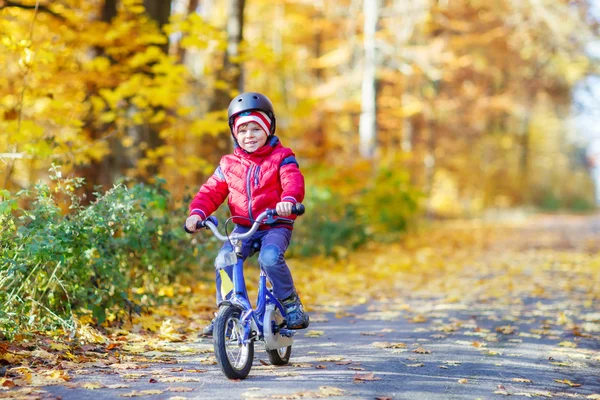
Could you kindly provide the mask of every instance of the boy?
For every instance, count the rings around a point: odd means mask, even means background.
[[[190,214],[186,221],[187,230],[195,231],[197,222],[204,219],[214,212],[226,198],[236,227],[234,231],[247,231],[253,222],[253,218],[268,208],[277,210],[279,216],[275,225],[262,225],[254,235],[243,243],[242,253],[244,258],[250,255],[253,243],[260,242],[259,264],[272,284],[274,294],[286,308],[288,329],[303,329],[309,325],[309,317],[304,312],[302,304],[296,292],[290,271],[284,259],[284,254],[290,242],[295,215],[291,214],[292,206],[304,198],[304,180],[293,152],[281,145],[275,134],[276,121],[271,101],[261,93],[246,92],[233,99],[228,108],[229,124],[234,142],[234,153],[223,156],[216,171],[200,189],[190,204]],[[224,243],[215,261],[217,294],[217,305],[231,292],[230,282],[222,287],[222,279],[229,281],[234,267],[225,263],[225,254],[232,251],[231,243]],[[214,319],[203,331],[204,336],[212,336]]]

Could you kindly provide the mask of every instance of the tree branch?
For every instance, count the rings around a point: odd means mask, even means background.
[[[16,2],[9,0],[5,0],[0,3],[0,10],[11,7],[19,8],[29,10],[35,10],[37,5],[29,5]],[[37,8],[38,11],[44,12],[58,19],[63,22],[67,22],[66,18],[60,14],[52,10],[47,6],[43,5],[39,5]]]

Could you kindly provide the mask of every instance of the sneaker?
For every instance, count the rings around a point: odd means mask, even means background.
[[[212,337],[213,333],[215,319],[213,318],[207,326],[203,328],[201,335],[201,336],[206,337]]]
[[[302,303],[296,293],[294,293],[290,296],[281,302],[285,308],[286,312],[287,329],[306,329],[309,325],[309,316],[304,312]]]

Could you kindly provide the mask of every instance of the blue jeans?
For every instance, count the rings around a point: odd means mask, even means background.
[[[280,227],[261,231],[257,231],[252,237],[243,241],[242,246],[242,255],[244,260],[254,254],[253,245],[256,241],[260,243],[260,251],[258,259],[260,267],[264,270],[273,288],[273,292],[276,298],[281,299],[285,299],[295,292],[294,285],[291,273],[284,259],[284,254],[290,243],[292,231],[284,227]],[[233,251],[231,244],[227,241],[222,247],[215,261],[216,277],[216,299],[218,305],[224,298],[228,299],[231,294],[233,270],[233,265],[227,262],[225,258],[225,254]],[[237,226],[233,232],[246,232],[249,228]],[[226,281],[223,287],[223,281]],[[228,276],[221,276],[225,274]]]

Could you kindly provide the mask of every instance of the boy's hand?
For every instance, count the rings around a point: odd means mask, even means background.
[[[197,222],[201,221],[202,219],[199,215],[193,214],[187,218],[185,223],[186,227],[190,232],[194,232],[198,229],[196,229]]]
[[[284,217],[291,215],[292,211],[293,203],[289,202],[278,202],[276,206],[276,210],[278,215]]]

